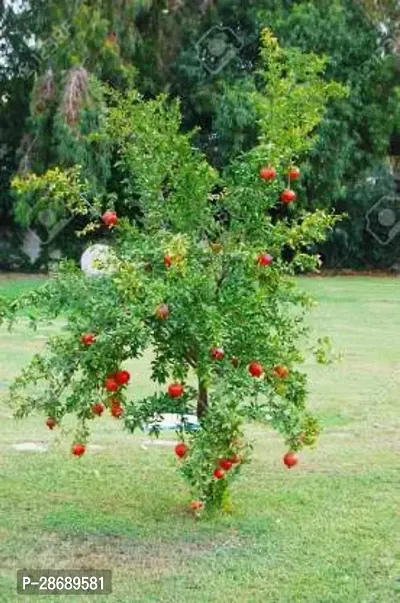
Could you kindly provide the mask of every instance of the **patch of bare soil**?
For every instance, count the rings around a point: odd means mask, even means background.
[[[31,554],[37,568],[42,568],[50,567],[64,569],[103,569],[107,567],[122,569],[127,569],[132,577],[155,579],[176,573],[183,564],[191,564],[198,558],[213,552],[217,549],[242,547],[243,543],[238,535],[234,535],[225,542],[211,539],[204,542],[166,542],[154,540],[144,542],[135,540],[131,537],[112,535],[69,536],[62,539],[59,534],[51,533],[46,535],[46,539],[38,542],[37,550],[29,551],[28,558]],[[24,563],[29,565],[30,559],[25,558]],[[13,565],[15,561],[10,560],[9,565]]]

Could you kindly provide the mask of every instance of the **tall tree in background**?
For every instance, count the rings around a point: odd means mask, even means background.
[[[218,0],[200,23],[192,21],[176,64],[175,92],[184,91],[184,107],[188,126],[201,123],[200,143],[217,166],[223,165],[243,149],[249,148],[257,134],[255,117],[248,99],[251,92],[258,85],[254,68],[258,45],[257,33],[264,24],[277,31],[284,45],[299,46],[305,51],[314,50],[329,57],[327,76],[346,83],[350,90],[348,97],[331,103],[327,115],[319,129],[319,141],[304,167],[304,192],[309,204],[327,206],[339,212],[346,211],[351,217],[337,228],[331,241],[324,249],[327,260],[334,264],[378,264],[389,265],[398,254],[397,244],[384,248],[376,244],[366,229],[365,213],[385,192],[390,193],[393,181],[384,166],[390,139],[398,121],[399,103],[395,90],[399,82],[396,59],[393,50],[391,29],[383,29],[371,21],[360,2],[352,0],[322,0],[318,3],[301,1],[293,2],[260,0],[247,3]],[[203,34],[222,22],[242,40],[242,48],[220,72],[210,72],[198,61],[198,47],[189,41],[201,39]],[[372,170],[378,178],[378,186],[364,185]]]
[[[95,192],[106,195],[120,195],[121,179],[109,150],[96,135],[104,99],[98,83],[102,81],[122,90],[131,87],[133,79],[144,96],[151,97],[164,90],[182,99],[183,129],[199,128],[196,140],[215,166],[221,168],[243,151],[251,148],[259,133],[255,112],[248,98],[259,85],[255,68],[261,28],[270,25],[279,35],[284,46],[299,46],[305,51],[314,50],[329,57],[326,76],[348,84],[350,92],[347,98],[331,102],[326,116],[319,129],[319,142],[303,166],[304,203],[328,207],[338,212],[346,211],[351,218],[337,228],[324,250],[327,261],[333,264],[389,264],[398,253],[397,248],[371,245],[371,237],[365,230],[365,213],[393,184],[383,164],[391,135],[400,119],[399,98],[394,91],[399,79],[393,43],[396,24],[395,2],[374,2],[367,0],[321,0],[317,3],[301,0],[252,0],[246,3],[236,0],[133,0],[55,1],[32,0],[16,15],[8,14],[7,45],[14,72],[3,81],[12,100],[4,114],[4,124],[11,123],[8,113],[18,122],[12,131],[3,129],[1,134],[10,140],[8,167],[1,175],[6,189],[10,171],[17,167],[15,150],[19,144],[19,173],[33,171],[41,173],[50,166],[68,167],[78,160]],[[36,76],[17,78],[18,65],[31,65],[40,48],[41,61],[36,64]],[[216,57],[232,49],[232,55],[221,69],[208,69],[209,52]],[[21,200],[17,213],[19,220],[26,224],[34,215],[28,210],[32,199]],[[32,89],[29,120],[26,124],[28,89]],[[214,28],[225,28],[225,41]],[[366,177],[375,177],[366,186]]]
[[[106,145],[102,146],[96,134],[104,103],[100,83],[105,82],[114,87],[123,89],[131,86],[135,71],[132,64],[136,46],[140,38],[135,24],[141,13],[158,4],[150,0],[77,2],[32,0],[22,4],[17,14],[11,7],[3,8],[4,55],[3,81],[11,100],[4,118],[12,125],[9,115],[14,110],[18,117],[18,127],[12,132],[3,131],[4,138],[9,140],[10,168],[4,171],[4,185],[7,189],[11,173],[16,171],[21,175],[32,172],[40,174],[52,166],[69,167],[79,162],[95,193],[112,194],[112,159]],[[21,198],[13,210],[20,225],[27,226],[38,217],[33,198]],[[23,89],[24,102],[13,92],[18,85]]]

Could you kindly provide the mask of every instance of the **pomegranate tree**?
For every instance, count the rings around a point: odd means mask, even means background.
[[[192,135],[181,132],[179,105],[164,97],[145,101],[133,90],[125,96],[114,94],[97,134],[107,140],[117,158],[121,180],[116,208],[107,200],[91,199],[89,184],[79,179],[79,168],[23,177],[13,182],[17,193],[26,194],[43,186],[43,196],[53,191],[76,213],[88,216],[88,204],[98,208],[84,231],[105,230],[112,244],[108,269],[96,277],[88,277],[73,261],[62,262],[57,275],[37,291],[0,307],[0,315],[12,321],[27,308],[35,309],[31,316],[52,318],[62,314],[67,320],[67,328],[49,341],[45,353],[35,356],[10,389],[20,417],[33,410],[42,412],[50,429],[57,429],[67,412],[76,414],[77,426],[71,454],[84,457],[92,421],[100,419],[105,408],[132,432],[147,425],[157,434],[160,416],[166,413],[198,415],[198,430],[189,430],[185,419],[177,429],[176,461],[193,490],[195,511],[226,505],[229,485],[250,459],[252,449],[243,432],[246,420],[259,420],[282,432],[286,447],[285,465],[293,467],[303,446],[314,444],[319,425],[306,409],[306,377],[299,367],[303,358],[299,343],[308,331],[302,319],[311,301],[296,289],[293,274],[318,268],[319,258],[309,252],[310,245],[322,240],[336,219],[319,210],[311,213],[302,210],[298,167],[313,144],[313,135],[329,99],[344,94],[340,85],[323,81],[324,59],[295,50],[282,50],[268,29],[264,31],[260,64],[260,88],[250,96],[258,115],[259,143],[237,159],[220,174],[193,145]],[[127,361],[140,357],[145,350],[152,350],[151,379],[159,386],[156,393],[139,400],[130,396],[137,376],[126,371]],[[40,384],[39,391],[32,391],[31,385]],[[129,216],[131,206],[137,210]]]

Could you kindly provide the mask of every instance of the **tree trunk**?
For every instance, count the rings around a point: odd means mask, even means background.
[[[200,421],[208,407],[208,393],[206,385],[199,379],[199,386],[197,404],[197,417]]]

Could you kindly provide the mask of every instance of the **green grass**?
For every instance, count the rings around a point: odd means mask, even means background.
[[[8,298],[12,298],[18,295],[32,290],[44,282],[45,278],[44,276],[36,275],[30,276],[22,274],[19,275],[4,273],[0,274],[0,294]]]
[[[77,461],[69,456],[70,433],[60,434],[45,430],[43,417],[33,417],[16,423],[4,402],[7,384],[56,327],[46,327],[33,334],[20,324],[12,335],[0,330],[0,416],[2,427],[0,450],[0,603],[11,603],[25,599],[15,594],[17,568],[112,568],[114,593],[109,597],[92,596],[31,597],[34,601],[80,603],[145,603],[186,601],[193,603],[393,603],[400,599],[399,516],[398,430],[400,378],[400,279],[338,278],[300,280],[300,284],[320,302],[310,318],[317,336],[332,335],[335,347],[345,355],[340,365],[319,366],[308,360],[306,368],[310,376],[310,404],[326,427],[316,449],[303,452],[300,467],[287,472],[282,465],[283,442],[278,435],[258,425],[249,426],[249,435],[255,442],[254,460],[233,488],[233,513],[206,521],[197,521],[186,511],[190,495],[177,472],[172,446],[150,446],[146,435],[129,436],[108,416],[96,421],[91,444],[103,446]],[[132,364],[134,396],[150,390],[148,375],[149,357]],[[10,445],[28,440],[51,443],[51,451],[45,454],[16,452]],[[33,282],[1,283],[0,291],[13,295]]]

